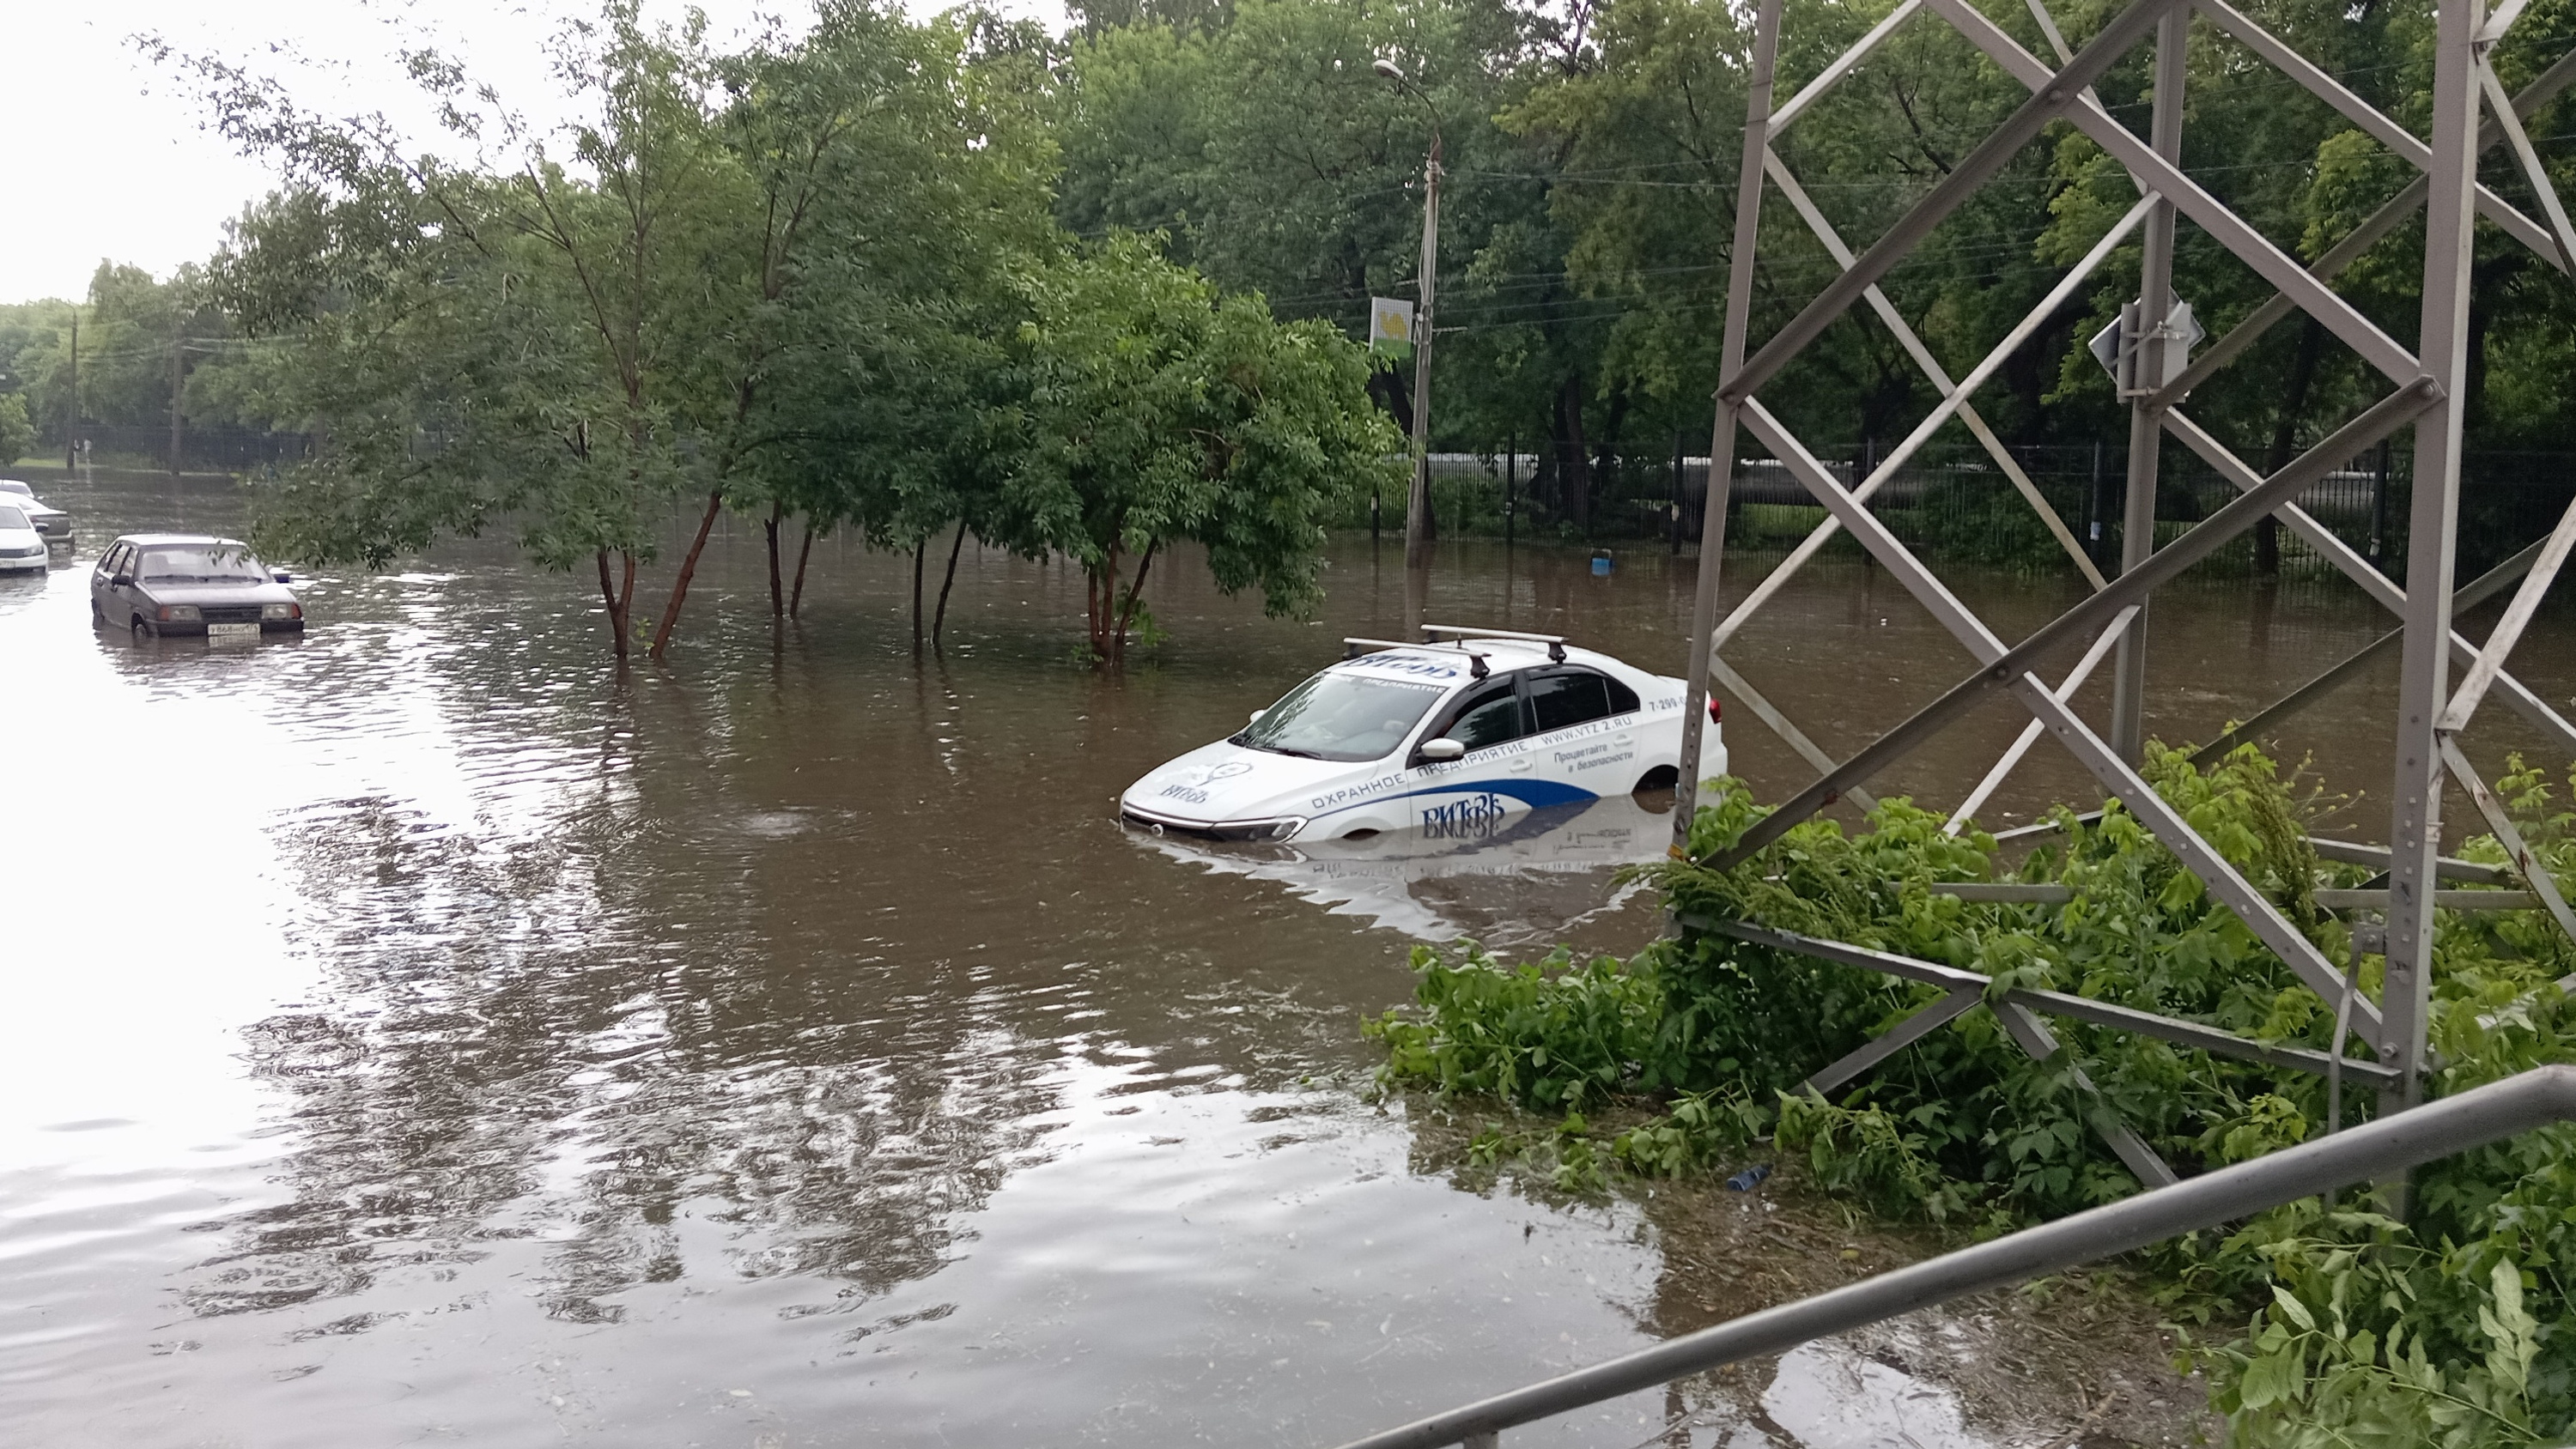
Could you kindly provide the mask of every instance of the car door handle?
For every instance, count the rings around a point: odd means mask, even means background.
[[[1510,770],[1515,773],[1526,772],[1531,769],[1531,761],[1528,756],[1524,755],[1515,758],[1510,766]]]

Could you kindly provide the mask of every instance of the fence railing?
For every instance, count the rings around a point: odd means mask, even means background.
[[[190,427],[181,429],[179,462],[182,469],[245,472],[285,465],[305,457],[311,450],[310,435],[233,427]],[[88,442],[91,460],[100,466],[167,468],[170,463],[171,432],[167,424],[119,425],[81,423],[71,438]],[[54,435],[39,446],[63,457],[67,440]]]
[[[2526,1131],[2576,1119],[2576,1066],[2548,1066],[2371,1122],[2311,1142],[1664,1342],[1659,1345],[1349,1442],[1343,1449],[1436,1449],[1447,1444],[1492,1449],[1503,1431],[1736,1362],[1782,1353],[1800,1344],[1958,1298],[2026,1281],[2352,1184],[2397,1176],[2415,1167]]]

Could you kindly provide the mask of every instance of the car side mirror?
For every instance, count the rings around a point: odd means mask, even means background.
[[[1466,749],[1463,743],[1453,738],[1443,737],[1423,742],[1418,751],[1419,757],[1427,763],[1442,763],[1455,761],[1463,757]]]
[[[1267,709],[1256,709],[1250,712],[1248,723],[1258,723],[1267,713]]]
[[[134,581],[134,576],[129,573],[117,573],[110,578],[111,585],[119,587],[130,586]]]

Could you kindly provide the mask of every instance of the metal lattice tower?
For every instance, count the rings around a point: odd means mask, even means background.
[[[2435,882],[2444,776],[2458,782],[2557,924],[2576,938],[2576,917],[2456,743],[2491,693],[2576,758],[2576,730],[2503,666],[2576,540],[2576,504],[2545,539],[2463,590],[2454,583],[2472,224],[2481,215],[2563,274],[2576,273],[2576,236],[2522,123],[2576,78],[2576,52],[2509,97],[2486,58],[2528,1],[2441,0],[2429,145],[2223,0],[2136,0],[2076,51],[2065,43],[2043,0],[2026,0],[2056,59],[2044,62],[1965,0],[1906,0],[1785,103],[1773,106],[1782,0],[1761,0],[1757,14],[1690,659],[1675,854],[1687,851],[1707,691],[1712,676],[1822,774],[1709,864],[1729,867],[1844,795],[1867,806],[1866,782],[2000,690],[2029,710],[2031,723],[1958,809],[1953,826],[1979,806],[2043,731],[2053,736],[2325,1000],[2339,1003],[2379,1057],[2386,1106],[2412,1106],[2422,1095]],[[2344,974],[2139,775],[2150,595],[2269,514],[2401,620],[2402,628],[2262,711],[2259,722],[2303,705],[2393,640],[2403,652],[2388,872],[2385,1009],[2352,990]],[[1877,285],[1887,272],[2055,120],[2071,123],[2130,173],[2141,199],[1966,376],[1952,379]],[[1726,644],[1838,530],[1847,530],[1969,653],[1976,667],[1931,704],[1839,762],[1721,660]],[[2180,170],[2186,47],[2195,16],[2256,54],[2421,173],[2313,265],[2302,265]],[[1901,26],[1945,22],[2031,95],[1876,241],[1857,254],[1835,232],[1776,152],[1775,138]],[[2106,580],[1969,401],[2132,234],[2141,236],[2141,290],[2121,334],[2134,362],[2123,545],[2119,572]],[[2015,644],[2000,638],[1870,512],[1869,497],[1955,416],[1982,445],[2086,575],[2092,594]],[[1833,322],[1864,301],[1931,382],[1941,401],[1868,475],[1846,488],[1761,401],[1762,388]],[[2266,478],[2190,419],[2187,398],[2295,308],[2387,380],[2388,393]],[[1773,453],[1831,515],[1721,621],[1717,614],[1727,503],[1739,426]],[[2415,429],[2408,588],[2399,586],[2296,504],[2302,489],[2401,428]],[[2185,367],[2166,366],[2176,225],[2186,220],[2263,278],[2278,293]],[[1747,355],[1761,205],[1775,189],[1842,269],[1793,319]],[[2332,290],[2330,279],[2422,208],[2426,213],[2421,329],[2411,351]],[[2234,500],[2159,550],[2153,531],[2159,448],[2169,433],[2240,491]],[[2150,134],[2140,138],[2108,114],[2090,87],[2130,50],[2153,41]],[[2501,143],[2509,148],[2544,212],[2537,220],[2476,181],[2478,156]],[[2069,701],[2107,654],[2113,658],[2113,711],[2107,734],[2082,720]],[[2452,615],[2520,580],[2500,622],[2481,647],[2455,633]],[[2054,683],[2033,666],[2081,643],[2079,662]]]

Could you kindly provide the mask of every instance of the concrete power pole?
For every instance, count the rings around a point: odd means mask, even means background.
[[[185,340],[183,336],[174,337],[171,353],[170,379],[172,390],[169,418],[168,466],[172,481],[176,484],[181,472],[184,431],[183,412]]]
[[[64,408],[64,438],[66,449],[66,473],[75,467],[76,439],[79,416],[79,323],[76,305],[71,316],[70,333],[70,381]]]
[[[1431,506],[1428,443],[1429,391],[1438,251],[1439,197],[1443,146],[1437,108],[1394,61],[1382,57],[1373,64],[1376,73],[1419,101],[1430,118],[1432,137],[1424,171],[1425,195],[1420,270],[1420,300],[1416,315],[1415,376],[1412,399],[1412,443],[1414,470],[1407,508],[1406,559],[1408,570],[1418,570],[1428,564],[1429,546],[1436,534],[1436,519]]]

